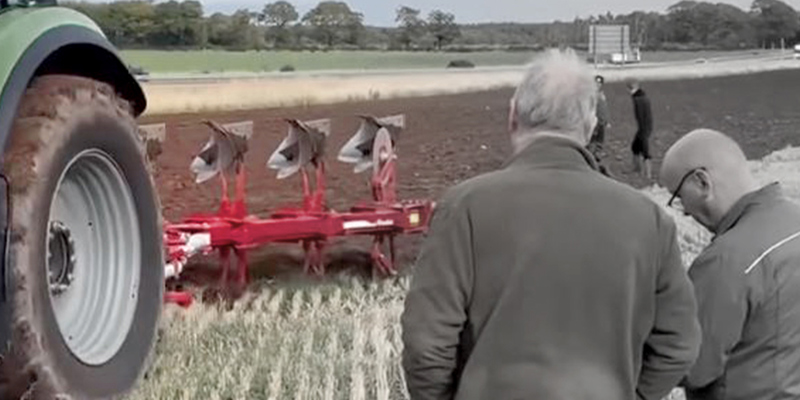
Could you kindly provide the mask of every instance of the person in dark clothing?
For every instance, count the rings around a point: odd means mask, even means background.
[[[533,62],[511,100],[509,118],[513,155],[500,170],[474,177],[448,189],[438,202],[417,260],[402,316],[402,365],[411,400],[568,399],[662,400],[691,368],[700,346],[700,330],[692,287],[681,259],[674,219],[642,192],[597,173],[595,159],[586,148],[595,124],[596,92],[590,68],[571,50],[546,52]]]
[[[689,270],[698,303],[699,320],[702,328],[702,342],[700,354],[694,366],[681,383],[689,400],[800,400],[800,206],[783,196],[778,182],[761,186],[751,174],[746,158],[738,144],[720,132],[701,129],[689,133],[677,141],[665,154],[660,177],[673,196],[668,205],[679,199],[683,211],[714,234],[711,242],[693,262]]]
[[[637,130],[634,136],[631,147],[633,155],[633,159],[634,171],[642,173],[645,178],[649,180],[652,178],[651,167],[650,139],[653,129],[653,121],[650,101],[646,94],[641,88],[637,79],[627,79],[626,85],[632,96],[634,108],[634,114],[637,125]]]

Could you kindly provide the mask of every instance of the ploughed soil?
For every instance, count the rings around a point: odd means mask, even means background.
[[[506,127],[508,104],[512,89],[487,92],[405,99],[393,99],[319,106],[214,113],[147,116],[140,123],[167,122],[167,138],[157,165],[156,179],[166,221],[176,222],[193,213],[214,211],[218,207],[220,188],[217,178],[198,186],[189,170],[189,163],[209,138],[211,130],[201,123],[204,118],[223,123],[251,120],[256,124],[246,157],[248,211],[253,215],[266,216],[280,206],[299,206],[301,199],[301,183],[299,174],[283,180],[276,179],[276,171],[266,169],[266,161],[288,132],[287,118],[308,119],[331,118],[332,130],[327,145],[327,202],[332,209],[344,211],[359,201],[370,199],[369,172],[353,174],[353,165],[336,161],[338,150],[358,129],[360,113],[381,116],[403,113],[406,117],[406,127],[398,142],[398,196],[404,199],[421,198],[434,200],[448,187],[462,180],[500,167],[510,150]],[[716,129],[731,135],[741,144],[749,158],[760,158],[775,150],[800,144],[800,70],[693,80],[643,82],[643,88],[651,99],[654,118],[654,133],[650,142],[654,172],[658,171],[660,160],[669,145],[688,131],[702,127]],[[605,88],[612,126],[606,133],[606,155],[603,161],[615,178],[639,188],[650,185],[632,172],[630,145],[635,128],[631,98],[622,83],[608,83]],[[302,246],[272,244],[250,252],[251,277],[255,278],[293,275],[302,269]],[[331,239],[327,259],[331,270],[369,271],[369,237]],[[198,258],[188,266],[183,279],[196,282],[216,278],[216,263],[214,255]],[[402,267],[412,264],[421,236],[398,238],[398,263]]]

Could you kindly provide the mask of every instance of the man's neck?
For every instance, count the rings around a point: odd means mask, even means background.
[[[554,131],[523,131],[512,135],[512,141],[513,155],[517,154],[529,146],[535,139],[546,137],[555,137],[564,138],[580,143],[576,138],[571,135]]]
[[[748,180],[741,183],[731,191],[733,195],[725,196],[730,199],[723,205],[718,213],[717,222],[715,225],[715,229],[711,229],[713,233],[718,233],[720,225],[729,215],[734,209],[744,198],[752,195],[764,188],[755,181],[753,180]]]

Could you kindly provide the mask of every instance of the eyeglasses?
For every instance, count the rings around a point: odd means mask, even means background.
[[[706,170],[706,167],[697,167],[690,170],[683,176],[679,182],[678,186],[676,188],[673,192],[671,197],[667,203],[667,207],[672,207],[673,203],[685,182],[690,176],[697,172],[701,170]]]

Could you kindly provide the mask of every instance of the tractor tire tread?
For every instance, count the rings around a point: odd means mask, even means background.
[[[37,165],[41,160],[45,160],[54,149],[48,145],[61,130],[53,128],[68,122],[69,113],[77,108],[83,109],[90,107],[109,112],[133,132],[138,132],[131,105],[119,96],[110,85],[84,77],[67,75],[45,75],[35,78],[27,90],[19,107],[4,153],[2,166],[9,183],[10,214],[9,265],[14,270],[14,318],[12,328],[12,344],[4,359],[0,359],[0,399],[71,399],[69,387],[53,372],[51,359],[42,349],[42,336],[36,332],[36,323],[31,320],[33,310],[31,294],[27,280],[34,279],[26,269],[25,261],[15,260],[14,254],[27,247],[26,223],[34,211],[29,208],[29,193],[37,184]],[[143,163],[149,168],[148,162],[144,154],[144,141],[137,133],[136,137]],[[140,375],[148,371],[154,362],[155,346],[152,346],[147,358],[146,367]],[[149,183],[155,187],[152,174]],[[159,214],[158,227],[163,225]],[[156,203],[160,210],[159,200],[156,195]]]

